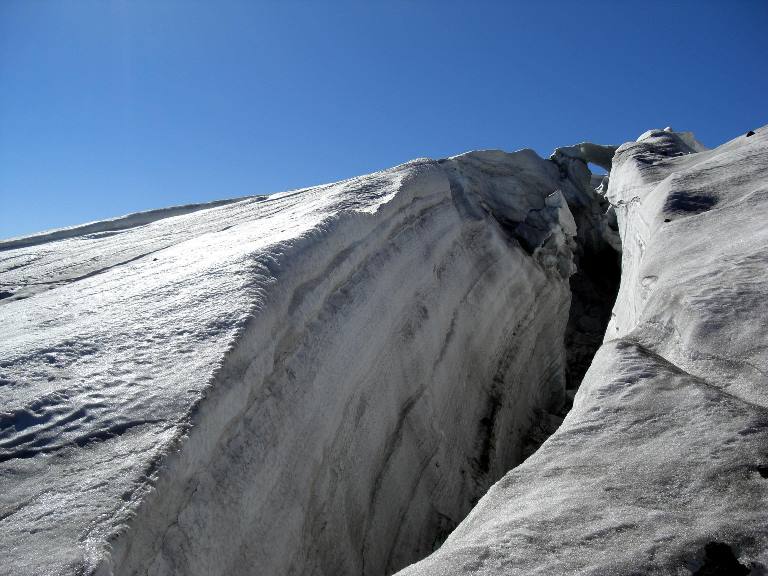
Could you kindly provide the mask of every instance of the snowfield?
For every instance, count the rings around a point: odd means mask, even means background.
[[[618,148],[585,144],[558,149],[549,161],[531,152],[477,151],[442,160],[419,159],[379,173],[303,190],[159,210],[0,242],[0,574],[192,575],[390,574],[404,567],[402,575],[527,574],[693,574],[722,564],[735,575],[768,566],[768,334],[768,229],[768,128],[708,151],[688,134],[654,130]],[[520,464],[560,422],[588,366],[572,408],[555,434]],[[587,161],[611,168],[610,179],[590,175]]]

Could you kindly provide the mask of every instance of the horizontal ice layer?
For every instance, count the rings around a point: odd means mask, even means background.
[[[768,566],[768,337],[768,227],[768,127],[708,151],[689,134],[656,129],[619,148],[613,160],[608,196],[617,214],[623,248],[621,285],[604,345],[596,355],[563,425],[533,456],[496,483],[436,553],[401,572],[402,576],[545,574],[762,574]]]
[[[179,211],[157,212],[0,244],[0,408],[0,536],[5,568],[17,574],[68,573],[142,574],[327,573],[379,574],[397,568],[430,551],[498,477],[520,460],[523,442],[536,412],[558,408],[564,396],[562,336],[568,313],[574,222],[565,200],[579,194],[554,164],[526,150],[512,155],[488,150],[438,162],[423,160],[333,185]]]

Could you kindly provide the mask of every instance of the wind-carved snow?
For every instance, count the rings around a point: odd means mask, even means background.
[[[14,574],[386,574],[441,548],[402,574],[706,574],[718,567],[736,575],[766,565],[766,336],[765,177],[768,131],[764,129],[708,152],[689,134],[654,130],[618,149],[586,143],[559,149],[546,161],[532,153],[475,152],[440,161],[419,160],[380,173],[307,190],[157,211],[0,243],[0,541],[5,569]],[[572,409],[556,433],[520,465],[557,425],[578,388]],[[611,169],[608,177],[590,175],[589,162]],[[622,284],[611,314],[620,266]]]
[[[564,423],[534,455],[495,484],[435,554],[399,573],[404,576],[534,574],[763,574],[768,566],[768,337],[765,328],[768,317],[768,188],[768,128],[763,128],[708,151],[689,134],[656,129],[619,148],[613,159],[607,196],[616,214],[623,247],[621,285],[604,343],[594,359]]]
[[[528,150],[512,154],[487,150],[440,161],[418,160],[393,169],[331,185],[174,212],[159,212],[0,243],[1,335],[0,342],[0,519],[4,566],[13,573],[186,574],[383,574],[404,566],[434,549],[498,477],[522,459],[529,432],[541,414],[559,411],[565,400],[563,335],[568,318],[575,223],[567,204],[584,193],[582,182]]]

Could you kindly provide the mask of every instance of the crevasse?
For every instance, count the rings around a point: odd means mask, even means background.
[[[256,573],[389,574],[435,549],[495,481],[526,456],[540,439],[543,421],[550,427],[567,404],[565,335],[570,303],[569,278],[576,258],[587,262],[595,250],[611,250],[602,239],[601,210],[583,159],[542,160],[529,150],[513,154],[490,151],[469,154],[438,162],[419,162],[400,168],[402,181],[391,199],[369,211],[340,211],[275,260],[270,270],[276,288],[249,320],[198,407],[180,451],[168,457],[127,531],[115,540],[107,569],[117,574],[146,573],[225,574],[258,569]],[[589,237],[579,236],[569,203]],[[569,330],[576,335],[587,332],[577,325]]]

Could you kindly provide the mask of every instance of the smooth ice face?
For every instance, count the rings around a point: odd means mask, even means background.
[[[513,154],[486,150],[441,161],[418,160],[387,171],[331,185],[277,195],[158,211],[0,243],[2,337],[0,341],[0,496],[4,565],[17,574],[100,572],[105,574],[376,573],[393,570],[431,551],[494,481],[518,461],[535,415],[558,409],[565,396],[563,334],[568,315],[574,220],[565,201],[580,195],[580,183],[528,150]]]
[[[534,574],[735,574],[762,573],[768,565],[768,332],[768,228],[764,225],[768,216],[768,127],[707,151],[689,134],[656,129],[619,148],[614,158],[607,195],[617,215],[623,250],[621,285],[609,329],[562,426],[532,457],[498,481],[435,554],[401,572],[402,576]]]

